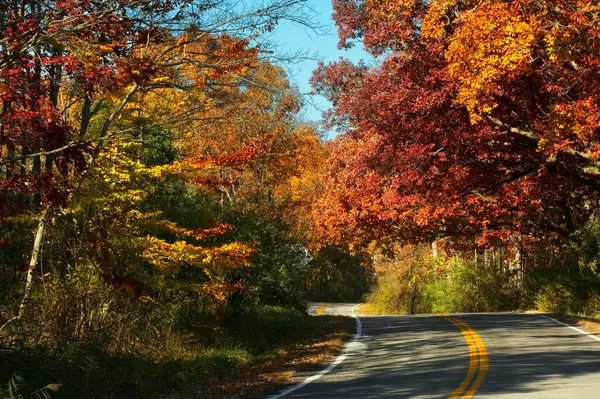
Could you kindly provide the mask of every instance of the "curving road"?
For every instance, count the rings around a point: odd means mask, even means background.
[[[539,315],[496,313],[492,314],[457,314],[449,316],[381,316],[361,317],[362,335],[345,354],[343,361],[325,375],[293,391],[274,396],[278,398],[334,398],[338,399],[393,398],[553,398],[600,399],[600,338],[582,333]],[[311,304],[309,310],[314,314],[332,314],[351,315],[355,304]]]

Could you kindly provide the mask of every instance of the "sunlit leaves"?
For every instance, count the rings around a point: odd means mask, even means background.
[[[323,238],[337,242],[388,238],[404,241],[429,241],[441,237],[478,237],[481,245],[493,245],[494,240],[506,241],[514,234],[526,234],[545,239],[565,238],[595,212],[589,201],[596,201],[600,189],[598,155],[598,94],[599,49],[598,6],[587,2],[553,1],[457,1],[401,2],[340,0],[333,2],[342,45],[361,39],[369,51],[381,59],[375,68],[363,69],[344,60],[318,69],[314,78],[315,88],[335,103],[328,120],[346,135],[336,140],[323,182],[325,195],[319,200],[317,218]]]
[[[494,96],[504,94],[498,83],[510,79],[527,67],[532,60],[532,47],[535,41],[539,25],[535,17],[526,19],[512,13],[506,3],[483,3],[475,11],[467,13],[458,20],[458,27],[451,38],[446,55],[450,76],[461,84],[456,100],[464,105],[469,111],[474,122],[481,120],[480,114],[487,114],[497,106]]]

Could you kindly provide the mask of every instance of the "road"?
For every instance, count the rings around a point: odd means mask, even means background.
[[[600,343],[590,336],[566,327],[540,315],[504,313],[489,314],[459,314],[447,316],[381,316],[361,317],[362,335],[346,354],[342,362],[325,375],[294,391],[280,397],[289,399],[314,398],[362,399],[367,398],[537,398],[568,398],[585,399],[600,398]],[[309,311],[315,314],[334,314],[351,315],[354,304],[311,304]]]

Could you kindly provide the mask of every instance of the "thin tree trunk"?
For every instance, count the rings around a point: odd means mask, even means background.
[[[522,267],[523,259],[521,247],[519,240],[515,237],[511,237],[511,243],[513,244],[514,252],[514,263],[511,270],[511,275],[514,275],[515,282],[517,286],[522,287],[522,282],[523,278],[522,273]]]
[[[416,291],[416,281],[412,281],[412,286],[410,302],[410,314],[413,315],[415,314]],[[414,274],[414,264],[415,260],[414,249],[415,248],[411,247],[411,252],[410,274],[409,276],[411,281]]]
[[[45,172],[48,174],[52,174],[53,170],[54,154],[49,154],[45,155],[45,163],[44,161],[45,167]]]
[[[13,143],[9,142],[7,145],[7,159],[10,161],[7,165],[6,175],[6,179],[9,179],[14,171],[14,166],[15,166],[14,162],[16,154],[16,151],[15,146]]]
[[[33,278],[38,259],[46,224],[48,215],[48,208],[43,210],[43,211],[38,222],[34,243],[27,274],[25,290],[16,319],[17,326],[19,325],[27,308],[29,298],[31,294],[33,283]]]
[[[415,282],[413,282],[413,287],[411,295],[411,305],[410,314],[413,315],[415,314],[416,310],[417,290],[417,283]]]
[[[437,241],[435,240],[431,242],[432,253],[433,259],[437,259],[438,257],[438,248]]]

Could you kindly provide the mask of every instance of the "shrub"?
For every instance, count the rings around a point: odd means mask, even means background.
[[[600,310],[600,301],[598,295],[600,291],[600,277],[593,269],[582,263],[580,258],[571,253],[545,268],[530,271],[526,277],[526,296],[534,298],[533,305],[537,309],[544,312],[559,313],[569,313],[593,316]]]
[[[429,282],[426,289],[432,312],[471,312],[500,311],[514,309],[518,302],[518,294],[502,269],[487,266],[459,257],[454,257],[442,262],[440,267],[443,271]]]
[[[376,288],[367,300],[375,313],[417,313],[432,312],[439,313],[500,311],[513,309],[518,306],[519,294],[517,285],[513,284],[501,268],[487,266],[460,257],[440,258],[434,260],[431,256],[421,254],[399,269],[389,269],[379,277]]]
[[[540,288],[536,296],[536,305],[538,310],[551,313],[576,313],[583,308],[583,302],[576,297],[571,287],[559,282],[558,282],[545,285]]]

